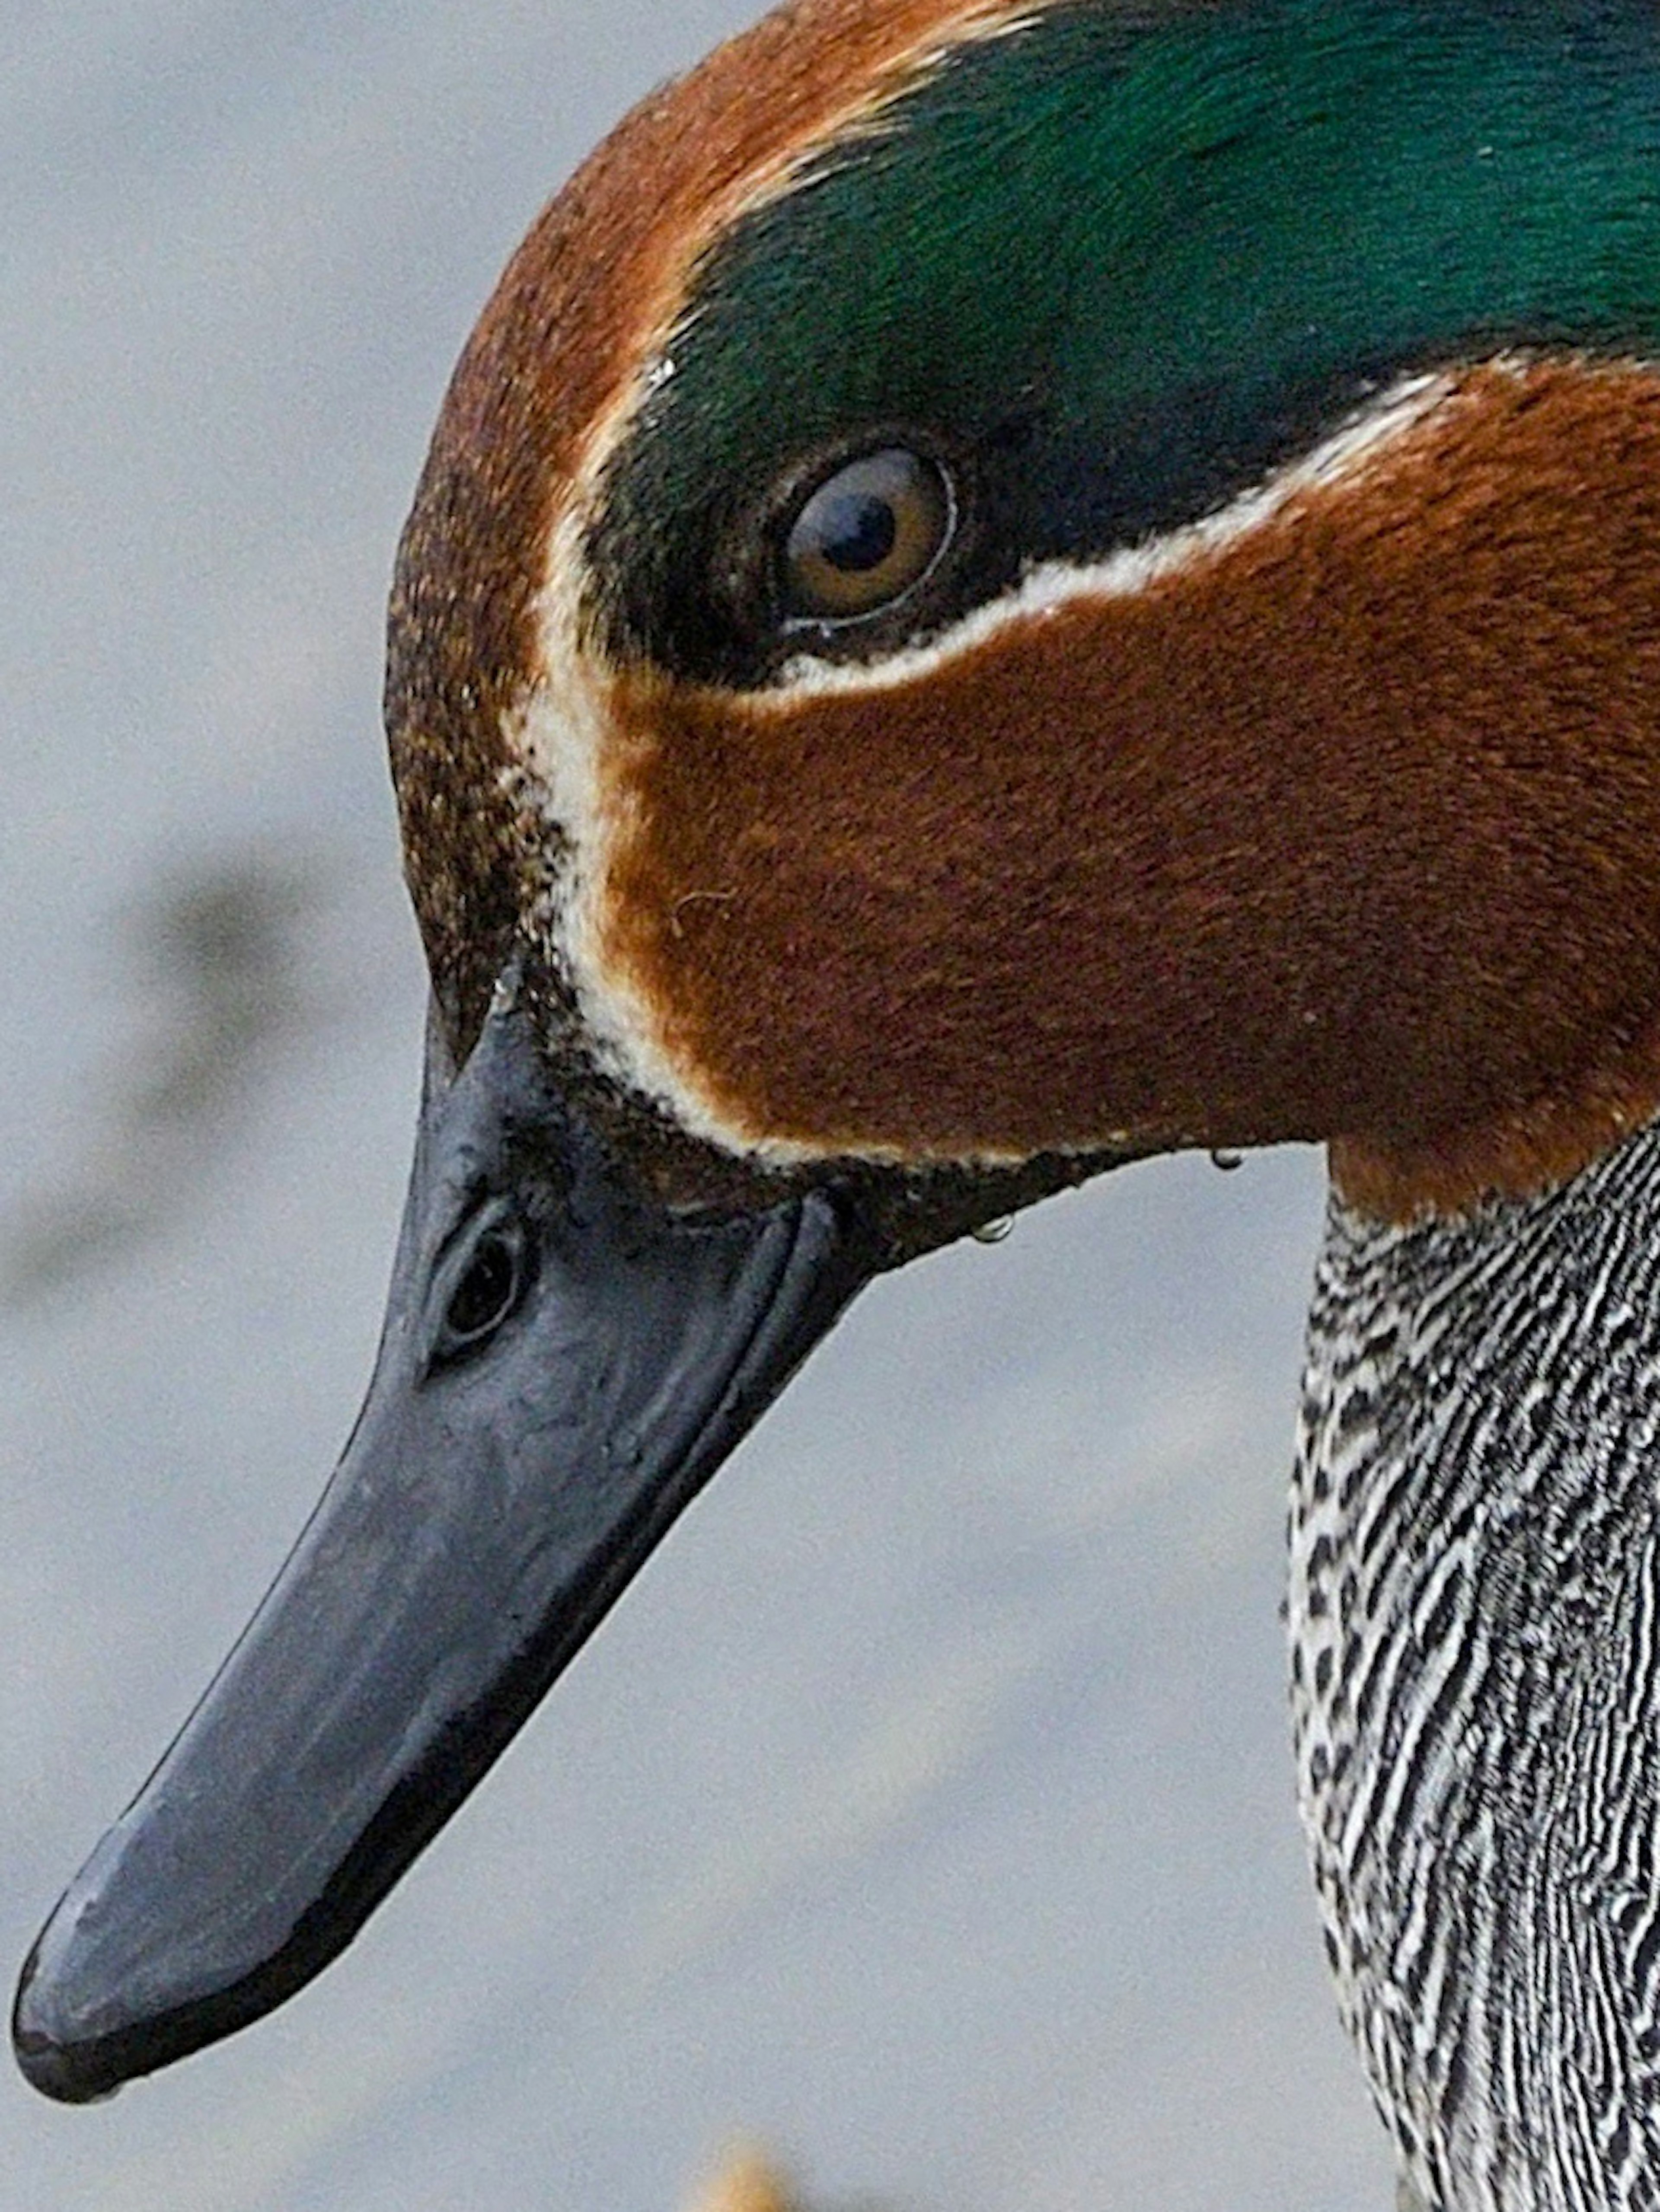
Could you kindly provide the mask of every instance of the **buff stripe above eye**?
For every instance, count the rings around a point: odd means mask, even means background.
[[[1653,2212],[1660,2191],[1657,1443],[1660,1411],[1660,9],[1646,0],[795,0],[637,108],[557,197],[515,256],[457,367],[398,557],[386,703],[406,860],[433,983],[415,1162],[374,1376],[337,1474],[269,1598],[149,1782],[66,1890],[21,1972],[13,2033],[31,2081],[85,2101],[254,2021],[326,1966],[483,1775],[679,1513],[871,1278],[1085,1179],[1166,1151],[1323,1142],[1334,1185],[1307,1346],[1288,1613],[1300,1799],[1337,1984],[1414,2212]]]
[[[1477,0],[1237,0],[1220,9],[1123,9],[1061,0],[929,58],[908,89],[803,143],[798,164],[704,240],[650,346],[672,375],[641,384],[608,429],[588,554],[593,616],[619,658],[642,655],[680,675],[752,688],[776,673],[777,652],[714,592],[734,512],[816,453],[881,430],[922,429],[961,444],[989,477],[991,530],[938,617],[952,621],[1018,580],[994,554],[1007,542],[1025,566],[1054,559],[1088,563],[1198,520],[1290,465],[1401,376],[1516,349],[1584,345],[1608,357],[1655,350],[1660,332],[1645,273],[1660,246],[1652,169],[1660,114],[1652,22],[1637,0],[1582,0],[1560,10],[1574,64],[1562,69],[1527,15]]]

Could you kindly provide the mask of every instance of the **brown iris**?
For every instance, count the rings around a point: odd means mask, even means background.
[[[949,483],[939,465],[922,455],[897,446],[881,448],[845,463],[819,483],[801,504],[783,543],[781,572],[785,614],[795,621],[836,623],[857,620],[889,607],[927,574],[950,539],[955,520]]]

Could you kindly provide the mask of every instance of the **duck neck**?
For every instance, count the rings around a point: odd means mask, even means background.
[[[1401,2155],[1404,2199],[1432,2212],[1540,2212],[1660,2203],[1660,1710],[1655,1657],[1660,1620],[1660,1125],[1651,1124],[1548,1196],[1402,1229],[1375,1225],[1334,1195],[1314,1295],[1291,1525],[1292,1701],[1302,1809],[1341,2004]]]

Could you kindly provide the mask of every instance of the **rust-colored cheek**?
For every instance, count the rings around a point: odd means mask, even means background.
[[[534,605],[545,585],[544,553],[581,474],[588,445],[678,318],[703,246],[807,143],[905,79],[939,39],[1000,15],[996,0],[795,0],[714,51],[696,70],[641,102],[542,213],[502,275],[453,375],[400,550],[390,614],[386,713],[410,885],[452,1054],[462,1059],[479,1030],[497,973],[556,864],[537,796],[523,778],[508,732],[541,674]]]
[[[1223,1144],[1339,1136],[1378,1206],[1397,1212],[1547,1175],[1660,1097],[1660,391],[1628,368],[1470,371],[1456,396],[1357,478],[1304,496],[1232,546],[1134,596],[1078,601],[1021,622],[904,684],[787,702],[624,684],[618,708],[635,736],[615,775],[630,800],[605,902],[607,965],[625,975],[684,1081],[742,1138],[909,1154],[1016,1153],[1114,1139]]]

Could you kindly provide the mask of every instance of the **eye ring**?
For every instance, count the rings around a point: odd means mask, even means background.
[[[934,456],[895,438],[842,458],[813,481],[786,512],[777,533],[777,598],[783,625],[787,630],[842,629],[886,613],[917,590],[934,571],[958,534],[958,501],[952,476]]]

